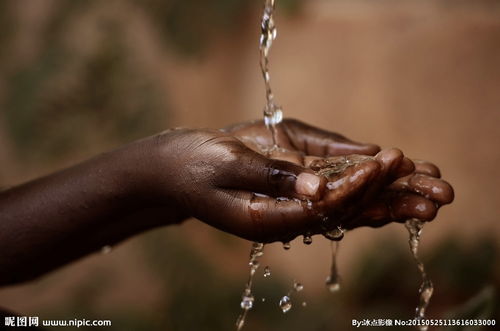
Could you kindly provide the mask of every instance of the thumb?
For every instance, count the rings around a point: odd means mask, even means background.
[[[313,171],[288,161],[278,160],[268,158],[249,149],[247,149],[239,155],[237,160],[230,162],[224,170],[223,176],[219,179],[217,183],[219,187],[255,192],[275,197],[283,197],[315,200],[319,200],[321,197],[326,184],[326,178],[315,175]]]

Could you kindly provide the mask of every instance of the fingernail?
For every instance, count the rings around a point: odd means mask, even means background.
[[[300,194],[308,196],[315,196],[318,191],[320,185],[321,179],[317,176],[313,174],[307,173],[301,173],[297,178],[296,184],[295,185],[295,189],[298,194]]]

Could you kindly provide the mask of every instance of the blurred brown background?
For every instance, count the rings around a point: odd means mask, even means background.
[[[434,161],[455,189],[456,201],[443,209],[435,221],[425,227],[421,250],[436,288],[429,310],[429,317],[465,316],[498,319],[500,205],[498,166],[500,162],[500,5],[499,1],[278,0],[278,37],[271,52],[271,74],[275,95],[287,115],[359,140],[402,149],[408,156]],[[258,66],[258,38],[261,1],[241,0],[171,0],[123,1],[45,0],[17,1],[0,0],[0,187],[8,187],[61,168],[127,142],[172,126],[217,127],[260,117],[264,101],[264,90]],[[113,319],[113,330],[231,330],[239,311],[239,300],[247,275],[248,243],[191,220],[179,227],[157,230],[125,242],[106,255],[95,254],[32,283],[0,290],[0,305],[27,315],[58,319],[95,318]],[[286,253],[279,244],[269,245],[262,263],[271,265],[272,277],[256,279],[257,305],[249,314],[248,330],[347,330],[353,318],[411,318],[420,281],[406,245],[407,235],[403,225],[393,224],[377,230],[362,228],[346,235],[339,257],[345,288],[335,297],[327,293],[323,285],[329,266],[329,242],[316,236],[313,245],[304,247],[298,239]],[[275,303],[289,290],[294,278],[306,285],[289,314],[283,315]]]

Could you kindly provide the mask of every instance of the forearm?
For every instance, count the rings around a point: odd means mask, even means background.
[[[134,144],[130,147],[102,155],[76,166],[0,193],[0,285],[29,280],[41,274],[98,249],[104,245],[112,245],[135,234],[160,225],[180,220],[178,215],[167,214],[162,217],[155,217],[167,208],[162,202],[154,199],[145,180],[144,173],[151,169],[147,162],[153,162],[148,150]]]

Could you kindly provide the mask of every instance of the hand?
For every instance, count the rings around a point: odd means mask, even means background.
[[[323,176],[314,176],[314,172],[297,163],[315,159],[303,151],[321,156],[361,153],[372,154],[379,150],[378,146],[353,142],[342,136],[317,129],[295,121],[288,120],[278,127],[278,142],[291,150],[280,149],[278,154],[279,158],[296,161],[296,163],[268,158],[261,154],[267,150],[272,139],[264,126],[257,123],[244,124],[220,131],[200,130],[176,130],[167,132],[155,138],[160,150],[159,166],[152,181],[156,183],[157,191],[173,205],[181,208],[186,213],[222,230],[252,240],[265,242],[279,240],[287,241],[300,234],[321,232],[320,223],[323,215],[343,211],[350,205],[357,206],[360,196],[365,200],[377,193],[379,189],[412,172],[414,168],[413,163],[399,151],[394,149],[380,152],[376,157],[364,159],[337,175],[337,183],[345,183],[327,190],[327,178]]]
[[[6,231],[0,231],[0,269],[11,271],[0,275],[0,286],[29,280],[107,245],[113,245],[129,237],[158,226],[175,223],[192,216],[220,229],[247,239],[263,242],[279,240],[288,241],[301,234],[313,234],[325,231],[325,218],[329,219],[327,226],[343,225],[346,229],[366,225],[377,226],[414,217],[429,220],[433,218],[439,206],[451,202],[454,196],[451,186],[439,178],[439,169],[427,162],[413,162],[396,149],[380,151],[376,145],[355,143],[340,135],[313,128],[297,121],[285,120],[278,128],[278,141],[283,149],[270,149],[271,136],[265,127],[257,122],[241,125],[224,130],[171,130],[100,155],[69,168],[0,192],[0,227]]]
[[[379,227],[393,221],[402,222],[410,218],[417,218],[422,220],[431,221],[436,215],[439,208],[443,205],[451,203],[454,197],[453,189],[448,183],[440,179],[440,171],[434,164],[424,161],[415,161],[415,172],[411,171],[412,167],[409,160],[400,155],[398,151],[392,150],[392,157],[394,161],[401,157],[403,161],[402,171],[410,172],[408,176],[401,178],[385,189],[373,199],[371,195],[383,186],[383,182],[379,180],[378,185],[371,184],[371,194],[365,193],[363,199],[356,195],[352,194],[356,201],[350,203],[351,211],[341,208],[337,208],[337,214],[342,210],[342,216],[329,215],[337,220],[333,223],[341,224],[350,229],[361,226]],[[287,160],[308,167],[315,161],[318,168],[318,157],[327,157],[332,161],[332,157],[340,155],[356,154],[373,155],[381,149],[376,145],[356,143],[340,135],[312,127],[296,120],[286,119],[277,128],[277,136],[280,147],[287,148],[269,152],[272,141],[270,132],[261,121],[245,124],[236,125],[225,130],[234,134],[251,148],[262,153],[267,153],[270,157]],[[349,201],[347,193],[344,197],[345,201]],[[403,173],[396,173],[394,179]],[[386,157],[391,154],[385,151]],[[336,159],[341,164],[342,159]]]

